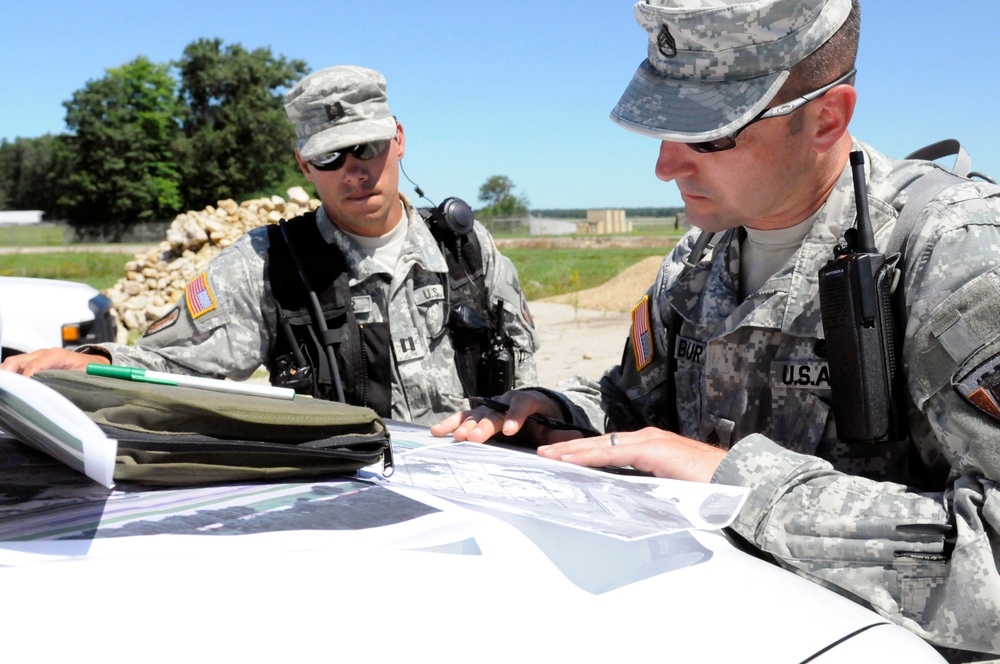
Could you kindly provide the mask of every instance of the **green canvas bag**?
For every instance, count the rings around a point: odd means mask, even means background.
[[[124,380],[72,371],[41,371],[33,377],[64,396],[90,417],[110,437],[119,441],[113,479],[161,485],[191,485],[238,481],[315,477],[348,474],[382,460],[385,474],[392,473],[392,451],[388,430],[380,417],[371,409],[298,396],[290,400]]]

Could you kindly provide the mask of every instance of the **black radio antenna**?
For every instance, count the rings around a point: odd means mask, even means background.
[[[856,225],[858,246],[857,251],[861,253],[873,254],[878,252],[874,239],[873,229],[869,214],[867,186],[864,170],[864,153],[859,150],[850,153],[850,162],[851,162],[857,213]]]

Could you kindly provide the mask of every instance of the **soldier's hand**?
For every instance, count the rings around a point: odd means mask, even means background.
[[[87,365],[91,363],[110,364],[109,360],[103,356],[79,353],[61,348],[50,348],[10,357],[0,364],[0,369],[22,374],[29,377],[39,371],[51,369],[85,370]]]
[[[726,454],[725,450],[666,431],[651,426],[638,431],[621,432],[538,447],[538,455],[583,466],[598,467],[607,466],[628,467],[660,477],[692,481],[709,482]]]
[[[436,436],[444,436],[450,434],[458,441],[480,443],[485,442],[498,433],[508,436],[516,435],[524,427],[527,417],[533,413],[559,419],[562,415],[559,405],[544,393],[532,390],[512,390],[494,399],[510,406],[506,413],[483,406],[454,414],[430,428],[431,433]],[[557,432],[545,431],[543,427],[537,426],[539,436],[557,435],[557,439],[564,439],[576,432]],[[549,440],[542,440],[539,442],[552,442]]]

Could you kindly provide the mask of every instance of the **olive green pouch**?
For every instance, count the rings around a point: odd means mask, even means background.
[[[385,475],[392,472],[392,453],[388,430],[380,417],[371,409],[298,396],[290,400],[132,381],[91,375],[78,371],[42,371],[33,377],[74,403],[118,443],[114,480],[173,486],[340,475],[348,474],[382,460]]]

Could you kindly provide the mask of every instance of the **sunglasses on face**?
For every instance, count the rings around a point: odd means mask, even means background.
[[[378,156],[385,152],[392,139],[387,139],[357,145],[326,153],[314,159],[309,161],[310,165],[318,171],[338,171],[345,165],[348,155],[352,155],[359,160],[366,161]]]
[[[732,134],[711,141],[691,143],[686,143],[690,148],[699,153],[710,153],[728,150],[736,147],[736,139],[741,132],[751,125],[762,120],[791,114],[809,102],[822,96],[832,88],[848,80],[855,75],[857,69],[853,69],[832,82],[824,86],[790,101],[766,109],[752,119]]]

